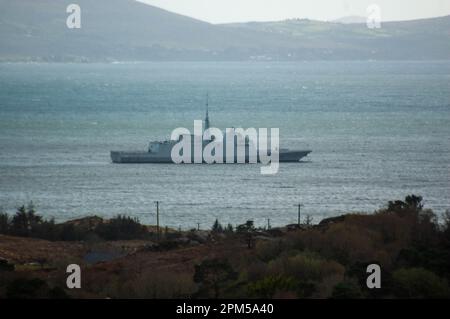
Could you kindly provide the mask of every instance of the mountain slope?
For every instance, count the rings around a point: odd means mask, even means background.
[[[215,25],[173,13],[132,0],[76,0],[82,11],[82,29],[67,29],[66,24],[66,8],[73,0],[0,0],[0,61],[108,61],[163,60],[243,60],[254,59],[291,60],[327,59],[450,59],[450,17],[404,22],[392,22],[383,24],[380,30],[370,30],[363,24],[346,24],[321,22],[306,20],[290,20],[278,22]]]
[[[323,58],[340,59],[450,59],[450,16],[445,17],[399,22],[383,22],[380,29],[368,29],[365,23],[348,24],[324,22],[302,19],[296,19],[272,22],[261,22],[226,24],[227,27],[268,33],[289,36],[295,41],[300,42],[303,48],[308,48]]]

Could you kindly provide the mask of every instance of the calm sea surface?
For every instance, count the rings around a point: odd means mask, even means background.
[[[191,228],[199,222],[206,229],[217,217],[223,223],[238,224],[252,218],[257,225],[263,225],[269,217],[273,226],[297,221],[297,202],[303,202],[303,214],[311,214],[316,222],[325,217],[351,211],[373,211],[392,199],[400,199],[411,193],[424,195],[426,205],[440,214],[450,207],[450,62],[308,62],[304,63],[163,63],[97,64],[0,64],[0,208],[12,213],[17,206],[33,201],[39,213],[60,221],[92,214],[108,217],[121,213],[138,217],[144,223],[155,223],[155,200],[161,201],[161,219],[163,224],[174,227]],[[175,127],[186,127],[193,130],[193,120],[203,118],[206,91],[210,93],[210,117],[212,125],[223,129],[227,127],[280,127],[281,147],[314,150],[303,162],[296,164],[281,164],[279,173],[273,176],[261,176],[258,165],[115,165],[110,162],[109,150],[144,150],[148,141],[166,139]]]

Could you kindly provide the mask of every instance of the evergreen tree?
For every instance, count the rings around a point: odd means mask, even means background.
[[[222,226],[219,222],[218,219],[216,219],[212,227],[212,231],[215,232],[221,232],[223,231],[223,227]]]

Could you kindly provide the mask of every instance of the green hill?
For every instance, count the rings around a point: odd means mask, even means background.
[[[392,22],[383,24],[381,29],[375,30],[368,29],[364,24],[350,24],[332,23],[304,20],[291,20],[276,22],[215,25],[173,13],[132,0],[78,0],[82,13],[82,29],[67,29],[66,24],[66,7],[73,1],[65,0],[0,0],[0,61],[88,61],[185,60],[247,60],[252,59],[275,60],[299,60],[322,59],[340,60],[363,59],[448,59],[450,55],[450,17],[404,22]]]

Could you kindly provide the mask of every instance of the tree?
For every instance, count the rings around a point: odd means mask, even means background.
[[[413,194],[405,197],[405,203],[407,204],[408,208],[412,209],[417,212],[423,209],[423,205],[422,200],[423,200],[422,196],[417,196]]]
[[[212,227],[212,231],[215,232],[221,232],[223,231],[223,227],[222,226],[219,222],[218,219],[216,219]]]
[[[423,209],[422,196],[417,196],[413,194],[411,195],[406,196],[404,201],[399,200],[393,201],[389,201],[387,210],[390,212],[394,212],[400,215],[400,216],[404,216],[408,214],[412,214],[417,215]]]
[[[76,227],[72,224],[63,224],[60,228],[59,235],[59,239],[63,241],[74,241],[82,239],[84,234],[77,232],[77,231]]]
[[[34,206],[30,203],[27,208],[23,205],[21,206],[13,217],[11,223],[12,232],[14,235],[23,236],[27,237],[31,235],[33,230],[42,222],[42,217],[35,214]]]
[[[443,215],[444,227],[444,231],[450,231],[450,210],[446,210],[446,211]]]
[[[443,232],[445,243],[446,245],[450,247],[450,210],[446,210],[446,211],[443,216],[443,222],[444,220],[443,228]]]
[[[237,274],[226,260],[216,259],[207,259],[200,264],[195,266],[194,281],[195,283],[199,283],[201,285],[200,290],[207,292],[212,289],[214,293],[214,298],[219,298],[221,286],[225,284],[229,281],[237,278]]]
[[[124,240],[142,238],[147,233],[145,226],[141,225],[138,219],[125,216],[119,214],[118,216],[109,220],[109,222],[99,224],[96,228],[95,231],[99,236],[107,240]]]
[[[304,224],[308,227],[312,225],[313,219],[314,218],[310,216],[312,215],[307,214],[309,215],[306,215]]]
[[[255,229],[253,220],[248,220],[245,224],[239,225],[236,230],[241,233],[244,233],[246,242],[249,249],[253,248],[254,244],[253,235],[253,233]]]
[[[54,218],[52,218],[49,220],[43,219],[38,223],[33,226],[32,227],[31,232],[31,236],[44,239],[51,240],[51,241],[58,240],[60,236],[59,235],[56,224]]]
[[[15,235],[23,236],[27,236],[29,231],[29,225],[25,206],[21,206],[13,217],[12,220],[11,224],[12,228],[12,233]]]
[[[7,213],[0,213],[0,234],[7,234],[9,230],[9,217]]]
[[[397,296],[401,298],[450,298],[450,292],[448,284],[434,273],[423,268],[403,268],[393,272],[394,290]]]

